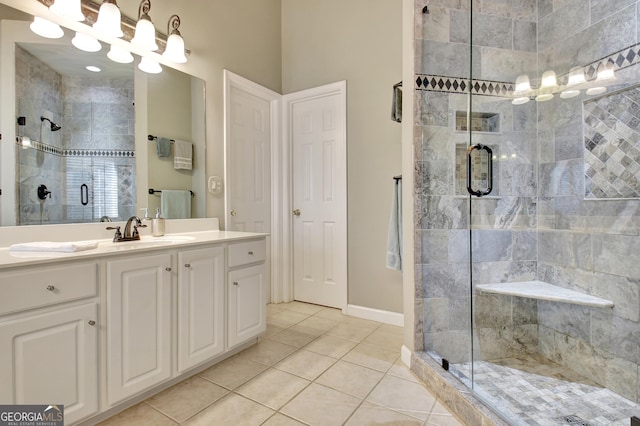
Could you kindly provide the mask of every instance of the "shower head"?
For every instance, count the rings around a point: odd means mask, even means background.
[[[50,127],[51,131],[57,131],[61,129],[61,126],[58,125],[53,122],[49,119],[45,117],[41,116],[41,122],[47,121],[50,123]]]

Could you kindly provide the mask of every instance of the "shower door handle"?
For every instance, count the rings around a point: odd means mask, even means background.
[[[88,198],[88,187],[86,184],[82,184],[80,188],[81,202],[82,205],[85,206],[87,205],[89,201]]]
[[[491,148],[482,144],[468,146],[467,153],[467,189],[470,194],[479,197],[488,195],[492,192],[493,180],[493,154]],[[487,182],[486,189],[482,190],[473,188],[473,162],[472,155],[474,150],[485,151],[487,156],[488,156],[486,180]]]

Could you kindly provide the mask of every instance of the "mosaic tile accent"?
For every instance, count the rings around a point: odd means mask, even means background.
[[[529,357],[503,359],[493,362],[475,362],[473,366],[474,388],[483,399],[489,399],[492,405],[507,413],[511,413],[515,417],[508,419],[516,425],[539,425],[543,426],[568,424],[605,425],[628,425],[630,417],[640,412],[640,405],[626,399],[607,389],[596,385],[589,380],[568,369],[538,355]],[[464,382],[470,383],[471,371],[471,363],[451,365],[451,371]]]
[[[31,140],[31,149],[33,149],[47,153],[59,156],[63,156],[63,149],[37,141]],[[17,137],[16,139],[16,145],[21,146],[21,145]]]
[[[640,88],[638,86],[583,102],[584,120],[584,157],[585,199],[603,199],[636,198],[640,197],[640,151],[637,147],[640,137]]]
[[[473,94],[481,95],[506,97],[512,95],[515,86],[511,83],[483,80],[471,80],[471,85],[468,78],[422,74],[418,74],[415,81],[416,85],[414,89],[419,90],[466,94],[470,89]]]

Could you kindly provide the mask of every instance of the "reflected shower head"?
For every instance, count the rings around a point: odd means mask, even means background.
[[[49,119],[45,117],[41,116],[41,122],[45,121],[45,120],[49,122],[51,131],[57,131],[61,129],[61,126],[58,125],[53,122]]]

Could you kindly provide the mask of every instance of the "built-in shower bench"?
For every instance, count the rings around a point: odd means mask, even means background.
[[[527,281],[523,282],[511,282],[492,284],[477,285],[477,289],[481,292],[514,296],[549,301],[553,301],[593,307],[611,308],[615,305],[612,301],[593,296],[577,291],[568,289],[548,283],[540,281]]]

